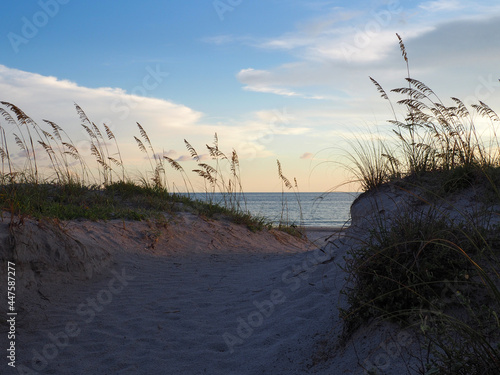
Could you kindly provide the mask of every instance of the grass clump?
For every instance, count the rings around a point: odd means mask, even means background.
[[[391,128],[390,136],[369,139],[365,142],[358,140],[351,144],[353,151],[348,152],[351,165],[350,169],[365,192],[385,183],[410,176],[417,178],[429,173],[448,171],[454,171],[449,174],[450,180],[445,188],[453,190],[467,185],[468,179],[474,172],[487,173],[500,167],[500,143],[497,133],[500,122],[500,117],[483,101],[468,106],[458,98],[451,97],[451,103],[445,103],[428,85],[410,76],[409,61],[404,43],[398,35],[401,50],[407,69],[406,86],[395,88],[390,92],[404,96],[395,103],[405,108],[405,115],[399,116],[389,95],[378,81],[371,77],[370,79],[383,99],[389,102],[394,118],[389,121]],[[483,132],[484,127],[489,133]]]
[[[483,235],[478,233],[470,233],[460,226],[452,224],[430,211],[426,213],[408,212],[398,218],[387,228],[383,227],[372,231],[368,243],[359,249],[352,251],[346,270],[352,277],[351,283],[355,286],[346,290],[351,308],[343,313],[351,328],[368,319],[376,317],[398,320],[408,320],[414,314],[419,315],[421,310],[443,310],[443,291],[451,281],[462,295],[469,297],[476,287],[475,280],[478,275],[472,263],[462,254],[477,255],[481,252],[471,237]],[[459,248],[456,243],[467,245]]]
[[[20,184],[12,183],[7,185],[0,185],[0,209],[15,215],[33,217],[38,219],[45,218],[56,218],[62,220],[84,219],[97,220],[123,219],[140,220],[153,216],[163,210],[168,211],[168,201],[164,200],[160,194],[155,194],[147,189],[139,186],[134,186],[134,196],[116,190],[115,184],[108,185],[104,188],[72,184],[60,185],[46,183],[42,184],[30,184],[26,183]]]
[[[270,223],[264,217],[257,217],[245,212],[232,209],[221,205],[200,200],[196,200],[186,195],[172,194],[165,189],[139,185],[135,183],[119,181],[102,187],[70,184],[65,185],[16,183],[0,185],[0,210],[19,216],[29,216],[37,219],[46,218],[56,218],[62,220],[87,219],[92,220],[109,220],[113,219],[142,220],[153,218],[164,218],[164,214],[174,214],[178,211],[189,211],[208,218],[223,217],[239,224],[245,225],[250,229],[255,231],[270,227]]]
[[[344,337],[348,338],[360,326],[377,318],[395,322],[406,328],[411,327],[424,336],[429,354],[424,363],[433,374],[495,374],[500,365],[500,288],[499,266],[500,234],[498,225],[486,229],[465,223],[454,223],[432,209],[421,211],[405,212],[398,216],[388,225],[381,221],[380,226],[372,231],[366,245],[352,251],[345,266],[350,278],[343,292],[347,297],[349,307],[340,311],[345,322]]]
[[[190,197],[195,191],[185,170],[176,160],[157,152],[143,126],[137,122],[138,134],[134,139],[139,149],[149,161],[149,169],[138,179],[129,178],[115,134],[106,124],[99,126],[92,122],[82,108],[75,104],[76,111],[80,118],[82,128],[87,136],[90,155],[84,155],[61,126],[52,121],[44,120],[45,130],[18,107],[8,102],[0,102],[0,114],[4,122],[0,124],[0,211],[5,211],[15,215],[54,218],[63,220],[80,219],[100,220],[119,219],[141,220],[185,209],[207,217],[223,216],[238,223],[246,225],[253,230],[260,230],[270,225],[266,219],[252,216],[247,209],[240,176],[238,155],[234,149],[229,156],[220,151],[218,137],[215,133],[213,145],[206,145],[212,163],[205,162],[191,144],[185,140],[186,147],[199,167],[192,171],[203,178],[206,199],[202,201]],[[169,183],[167,170],[168,166],[181,175],[184,184],[183,188]],[[12,140],[6,136],[10,132]]]

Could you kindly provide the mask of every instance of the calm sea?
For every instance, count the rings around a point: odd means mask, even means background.
[[[245,193],[246,207],[252,214],[265,217],[274,223],[278,223],[282,217],[284,223],[308,226],[329,227],[341,227],[349,223],[350,215],[350,206],[359,193],[332,192],[327,194],[321,193],[308,193],[290,193],[249,193]],[[203,199],[205,194],[196,194],[198,198]],[[216,193],[215,200],[220,200],[221,196]],[[244,209],[244,204],[242,200],[241,204]],[[301,211],[302,213],[302,224],[301,221]]]

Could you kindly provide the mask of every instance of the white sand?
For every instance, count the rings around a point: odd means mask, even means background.
[[[65,246],[61,253],[79,250],[73,258],[94,260],[94,266],[81,272],[50,269],[39,272],[20,271],[18,277],[32,280],[29,288],[17,298],[24,308],[18,320],[16,371],[1,363],[0,373],[47,374],[364,374],[363,366],[378,370],[382,374],[401,374],[407,372],[403,353],[415,343],[406,333],[392,327],[375,325],[359,331],[345,347],[339,345],[338,337],[343,330],[337,307],[344,304],[339,293],[344,283],[345,275],[340,267],[347,248],[334,230],[311,228],[308,235],[327,252],[316,251],[317,246],[276,231],[253,233],[240,226],[222,221],[206,221],[189,214],[183,214],[165,227],[150,224],[115,221],[106,223],[72,222],[61,225],[66,238],[44,238],[56,247],[56,241]],[[36,223],[27,222],[18,237],[37,243],[39,234]],[[324,240],[332,234],[329,245]],[[43,253],[45,248],[38,248],[37,253]]]

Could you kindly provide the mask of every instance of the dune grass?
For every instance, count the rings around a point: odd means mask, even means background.
[[[458,174],[462,171],[466,173],[478,172],[489,177],[489,173],[500,167],[500,140],[498,133],[500,118],[486,103],[480,101],[467,107],[464,102],[455,97],[450,97],[450,103],[446,104],[433,90],[424,83],[411,77],[409,63],[405,46],[398,34],[401,51],[407,68],[406,86],[393,89],[389,92],[404,96],[395,103],[405,109],[404,115],[397,116],[396,106],[381,84],[372,77],[369,78],[383,99],[389,102],[394,118],[389,120],[392,137],[381,138],[370,135],[364,140],[356,140],[351,145],[351,150],[346,150],[350,162],[349,169],[365,192],[384,183],[410,176],[415,178],[431,172],[453,171]],[[478,118],[486,121],[487,132],[478,129]]]
[[[281,194],[281,207],[280,218],[278,224],[279,229],[292,235],[300,238],[305,236],[305,230],[303,224],[303,215],[300,198],[298,183],[296,178],[293,179],[294,183],[293,186],[289,179],[283,174],[281,163],[277,159],[278,175],[281,182],[282,191]],[[289,216],[288,203],[287,197],[285,195],[285,191],[292,191],[299,208],[299,222],[292,221]]]
[[[389,320],[414,329],[425,337],[430,356],[423,361],[428,371],[439,374],[495,374],[500,365],[500,323],[498,314],[500,307],[500,292],[499,263],[500,235],[498,225],[490,228],[472,227],[463,223],[457,224],[437,214],[435,210],[430,210],[425,213],[408,211],[396,216],[391,226],[374,229],[367,244],[351,252],[346,268],[350,276],[349,286],[344,289],[350,308],[340,311],[346,322],[345,331],[346,337],[360,326],[374,319]]]
[[[91,158],[85,157],[62,127],[52,121],[44,120],[45,128],[39,125],[17,106],[7,102],[1,102],[0,112],[5,124],[0,126],[0,211],[9,213],[14,217],[56,218],[61,220],[78,219],[103,220],[116,219],[142,220],[150,218],[161,218],[164,214],[182,210],[188,210],[207,217],[224,216],[235,222],[246,225],[254,231],[272,226],[268,219],[251,215],[247,210],[240,176],[238,155],[234,149],[228,157],[219,149],[217,133],[212,146],[206,145],[212,162],[203,162],[195,149],[185,140],[186,147],[199,167],[193,171],[203,178],[206,200],[194,199],[194,187],[183,167],[175,160],[156,151],[144,127],[137,122],[138,136],[133,137],[138,147],[148,160],[149,168],[135,181],[128,174],[116,136],[105,123],[100,127],[91,121],[81,107],[75,104],[82,128],[87,135]],[[169,166],[172,173],[179,173],[184,183],[182,188],[168,182]],[[6,126],[11,130],[10,139],[7,135]]]
[[[397,116],[396,108],[388,94],[376,80],[369,77],[382,97],[390,102],[394,118],[390,121],[393,137],[382,139],[373,136],[366,142],[358,141],[350,153],[352,172],[365,191],[374,191],[389,183],[397,191],[414,192],[422,206],[402,209],[388,223],[382,211],[376,217],[368,240],[351,251],[346,266],[349,278],[343,292],[348,296],[349,308],[340,311],[345,320],[345,333],[347,337],[361,325],[375,319],[391,320],[416,329],[426,340],[427,358],[422,358],[422,374],[497,374],[500,367],[500,228],[498,224],[500,215],[500,141],[497,135],[500,118],[485,102],[479,102],[468,107],[459,98],[451,97],[451,105],[447,105],[426,85],[410,76],[409,62],[403,40],[398,36],[401,50],[407,69],[406,86],[390,91],[405,97],[396,102],[405,109],[404,117]],[[448,216],[440,207],[448,202],[449,196],[468,191],[476,191],[476,210],[489,214],[489,219],[481,222],[472,220],[466,211],[459,220]],[[478,119],[487,120],[490,133],[487,137],[478,130]]]

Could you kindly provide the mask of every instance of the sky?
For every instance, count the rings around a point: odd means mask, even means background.
[[[14,103],[41,125],[44,118],[55,122],[67,131],[80,149],[88,152],[89,143],[74,106],[76,102],[97,125],[106,123],[115,134],[127,165],[138,174],[149,162],[138,149],[133,136],[141,137],[135,122],[140,123],[148,133],[156,152],[178,161],[188,173],[197,190],[200,183],[192,169],[198,169],[184,145],[184,138],[207,160],[206,144],[212,145],[216,132],[221,151],[229,155],[234,148],[239,156],[244,191],[281,191],[282,185],[278,176],[276,160],[280,161],[285,177],[297,179],[300,191],[326,191],[339,185],[338,190],[356,190],[356,185],[341,185],[351,178],[343,166],[349,142],[378,129],[388,129],[392,113],[369,79],[374,78],[387,90],[405,85],[406,66],[401,56],[396,32],[402,37],[406,46],[412,77],[424,82],[443,98],[455,96],[470,104],[481,99],[494,108],[500,97],[500,5],[495,1],[473,1],[439,0],[429,1],[365,0],[343,1],[312,0],[191,0],[178,1],[42,0],[2,2],[0,6],[0,100]],[[8,134],[16,131],[4,122],[0,122]],[[172,179],[181,179],[172,169]]]

